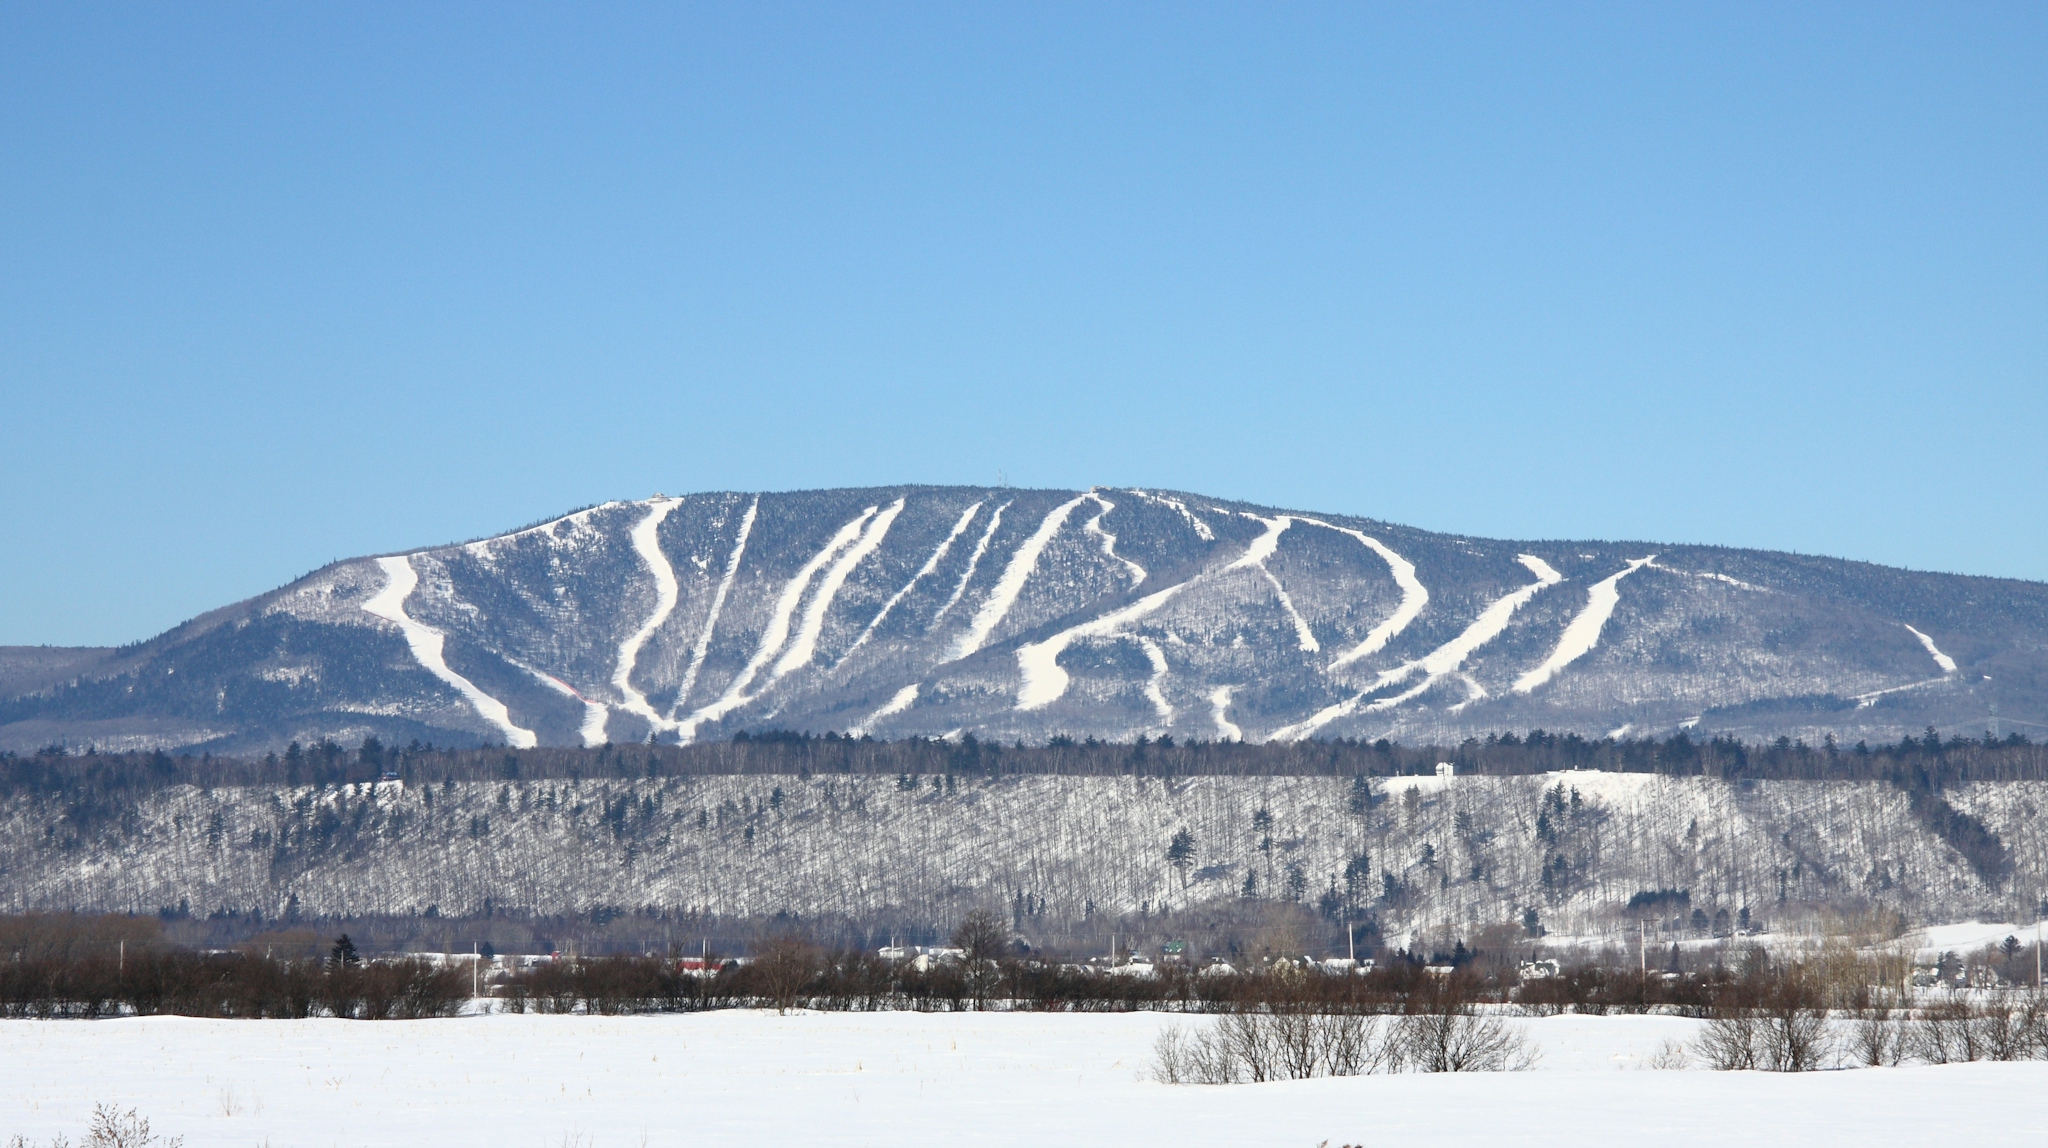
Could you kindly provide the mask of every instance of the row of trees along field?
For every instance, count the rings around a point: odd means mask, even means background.
[[[157,751],[112,753],[54,745],[30,754],[0,752],[0,795],[58,795],[88,801],[174,786],[331,785],[372,781],[387,775],[407,783],[535,778],[651,778],[710,775],[937,774],[1193,777],[1198,776],[1424,776],[1446,761],[1465,774],[1512,776],[1573,769],[1741,780],[1895,780],[1933,789],[1969,781],[2048,780],[2048,747],[2019,734],[1945,737],[1931,729],[1893,744],[1840,746],[1831,737],[1818,746],[1785,738],[1761,745],[1724,737],[1697,742],[1682,732],[1667,739],[1586,739],[1576,734],[1504,733],[1451,746],[1415,746],[1344,739],[1260,743],[1176,741],[1170,737],[1116,743],[1056,737],[1044,745],[1002,744],[965,735],[956,740],[914,738],[895,741],[780,731],[738,734],[729,741],[702,744],[542,748],[387,746],[373,737],[350,749],[328,739],[255,758]]]
[[[1659,1013],[1707,1020],[1692,1047],[1666,1049],[1664,1068],[1691,1057],[1711,1068],[1798,1071],[1843,1064],[2048,1059],[2048,999],[2039,986],[1988,993],[1912,992],[1905,953],[1832,946],[1788,957],[1747,946],[1665,972],[1589,960],[1534,979],[1520,978],[1508,953],[1465,950],[1450,967],[1431,967],[1416,953],[1390,952],[1366,975],[1330,975],[1287,961],[1256,963],[1223,974],[1171,962],[1141,977],[1016,952],[1002,922],[986,911],[968,914],[952,935],[955,957],[935,963],[888,960],[868,950],[831,950],[794,933],[772,937],[746,962],[707,961],[709,976],[670,954],[561,960],[473,979],[468,971],[411,956],[366,957],[345,933],[323,951],[281,953],[255,945],[204,953],[165,944],[133,919],[56,916],[0,919],[0,1016],[50,1019],[162,1014],[244,1018],[331,1016],[364,1020],[456,1015],[485,984],[498,1007],[517,1012],[609,1015],[754,1007],[866,1010],[1167,1011],[1221,1015],[1227,1022],[1185,1047],[1161,1048],[1162,1067],[1174,1080],[1282,1079],[1304,1072],[1257,1059],[1233,1067],[1215,1059],[1237,1046],[1269,1049],[1300,1036],[1308,1049],[1326,1026],[1307,1018],[1395,1017],[1384,1053],[1422,1072],[1510,1066],[1446,1055],[1450,1044],[1520,1046],[1497,1018],[1503,1010],[1524,1015]],[[1375,1056],[1372,1062],[1308,1075],[1405,1070]]]

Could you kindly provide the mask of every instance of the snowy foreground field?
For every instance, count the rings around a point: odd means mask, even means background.
[[[529,1146],[746,1145],[1051,1144],[1160,1145],[1520,1144],[1783,1145],[2019,1142],[2048,1133],[2048,1063],[1980,1063],[1780,1075],[1645,1068],[1665,1041],[1690,1041],[1699,1022],[1667,1017],[1555,1017],[1523,1021],[1543,1054],[1536,1070],[1517,1074],[1379,1076],[1234,1086],[1161,1086],[1146,1076],[1154,1036],[1175,1018],[1159,1015],[726,1013],[627,1018],[488,1016],[418,1022],[222,1021],[162,1017],[93,1022],[0,1021],[0,1134],[42,1142],[61,1132],[77,1141],[97,1101],[137,1108],[160,1133],[184,1136],[187,1147],[460,1144]]]

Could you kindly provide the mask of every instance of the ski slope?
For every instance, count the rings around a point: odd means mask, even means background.
[[[984,504],[978,501],[969,506],[960,516],[951,530],[907,582],[889,598],[835,664],[835,670],[863,646],[902,600],[926,577],[934,572]]]
[[[507,744],[517,748],[529,748],[538,744],[536,733],[514,724],[504,703],[488,694],[447,664],[444,657],[445,637],[441,631],[412,619],[406,612],[405,603],[419,583],[417,573],[408,556],[387,556],[376,560],[388,579],[384,588],[362,604],[363,611],[398,625],[417,663],[462,695],[482,718],[499,731]]]
[[[988,598],[975,615],[966,633],[962,635],[952,650],[951,660],[960,660],[979,650],[1006,616],[1023,589],[1044,550],[1075,509],[1092,496],[1084,493],[1057,506],[1044,517],[1035,531],[1015,552]]]
[[[632,528],[630,540],[655,583],[657,597],[654,609],[620,645],[613,677],[613,686],[620,694],[623,708],[643,718],[659,730],[671,729],[675,724],[655,711],[631,679],[640,651],[650,637],[667,621],[678,600],[679,586],[672,566],[661,549],[658,537],[659,526],[681,503],[681,499],[663,499],[654,503],[645,517]]]
[[[728,597],[744,554],[749,535],[756,519],[760,500],[756,495],[743,517],[725,568],[698,638],[692,649],[688,665],[680,684],[676,704],[677,709],[687,703],[708,652],[716,626]]]
[[[1545,661],[1516,680],[1511,688],[1517,693],[1527,694],[1549,682],[1562,670],[1597,646],[1603,629],[1619,602],[1619,581],[1655,560],[1653,556],[1629,561],[1625,568],[1596,583],[1589,589],[1587,605],[1567,626],[1555,648]]]
[[[1940,650],[1930,636],[1910,625],[1904,626],[1918,640],[1945,675],[1954,675],[1958,668],[1954,659]]]
[[[1473,653],[1496,638],[1508,625],[1517,611],[1542,590],[1563,580],[1562,575],[1541,558],[1525,554],[1517,557],[1537,580],[1494,601],[1457,636],[1422,658],[1382,673],[1372,685],[1351,698],[1317,712],[1305,721],[1278,730],[1272,735],[1275,740],[1296,740],[1310,735],[1336,719],[1358,712],[1377,712],[1387,710],[1420,696],[1447,676],[1454,674]],[[1406,680],[1420,671],[1424,679],[1401,694],[1366,702],[1368,697],[1379,690]]]

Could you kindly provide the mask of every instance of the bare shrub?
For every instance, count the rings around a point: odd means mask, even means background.
[[[95,1106],[91,1126],[79,1148],[155,1148],[160,1145],[164,1148],[182,1148],[183,1136],[166,1139],[152,1133],[149,1121],[132,1108],[124,1112],[109,1103]]]
[[[1401,1018],[1404,1052],[1411,1069],[1423,1072],[1486,1072],[1521,1071],[1533,1067],[1538,1055],[1521,1026],[1511,1026],[1497,1016],[1480,1014],[1467,1006],[1455,1011],[1412,1014]]]
[[[1931,1064],[1943,1064],[1974,1061],[1982,1058],[1981,1029],[1973,1023],[1972,1011],[1967,1002],[1957,1000],[1939,1003],[1924,1009],[1913,1026],[1911,1049],[1914,1056]]]
[[[1761,1043],[1758,1033],[1760,1022],[1754,1011],[1744,1006],[1720,1011],[1710,1018],[1694,1042],[1693,1052],[1712,1069],[1723,1071],[1753,1070],[1758,1067],[1757,1051]]]
[[[1641,1067],[1649,1070],[1672,1071],[1687,1069],[1690,1065],[1690,1058],[1685,1043],[1667,1038],[1642,1063]]]
[[[1877,998],[1866,1001],[1853,1010],[1848,1043],[1850,1053],[1862,1064],[1869,1066],[1899,1065],[1908,1055],[1908,1041],[1903,1015],[1892,1006],[1888,998]]]
[[[1155,1042],[1152,1075],[1162,1083],[1228,1084],[1419,1071],[1428,1072],[1517,1071],[1533,1066],[1537,1054],[1520,1027],[1468,1008],[1450,1014],[1412,1014],[1392,1019],[1374,1014],[1276,1013],[1247,1008],[1222,1015],[1203,1029],[1168,1026]]]

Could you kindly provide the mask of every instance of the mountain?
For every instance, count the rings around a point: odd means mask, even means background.
[[[1275,509],[1181,492],[1103,488],[1058,491],[916,486],[761,494],[717,493],[607,503],[482,541],[336,563],[275,591],[198,617],[142,644],[113,650],[0,649],[0,750],[65,745],[248,752],[319,739],[570,745],[722,738],[742,728],[846,730],[890,738],[972,732],[984,738],[1378,739],[1437,743],[1531,727],[1585,734],[1888,739],[1920,731],[2048,730],[2048,584],[1903,571],[1841,560],[1714,547],[1583,541],[1509,542],[1434,533],[1351,516]]]

